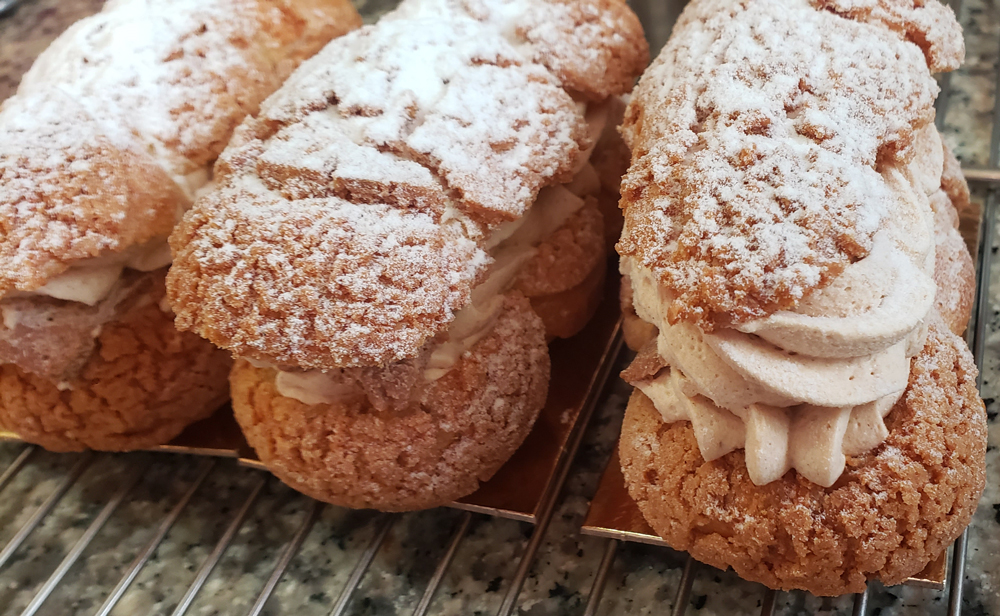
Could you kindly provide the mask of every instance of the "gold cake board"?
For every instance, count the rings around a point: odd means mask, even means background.
[[[582,534],[625,541],[644,543],[659,546],[669,547],[648,525],[638,507],[628,493],[621,470],[618,451],[616,447],[605,469],[581,530]],[[920,573],[906,580],[903,584],[940,590],[945,589],[947,562],[947,550]]]
[[[620,323],[617,267],[609,264],[603,299],[594,316],[584,329],[571,339],[553,341],[550,345],[551,377],[547,400],[533,428],[522,445],[497,473],[474,493],[449,505],[456,508],[529,522],[535,522],[544,495],[554,487],[560,465],[568,462],[568,447],[574,432],[583,428],[610,372],[609,367],[617,355]],[[210,417],[189,426],[167,445],[156,447],[153,451],[220,457],[237,458],[242,465],[267,470],[244,438],[228,404]],[[0,431],[0,440],[21,441],[14,433]]]

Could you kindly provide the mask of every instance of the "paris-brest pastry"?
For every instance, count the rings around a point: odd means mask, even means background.
[[[984,486],[986,427],[973,358],[961,337],[971,310],[972,262],[954,226],[969,197],[959,169],[934,126],[934,100],[939,90],[930,73],[957,69],[965,51],[952,11],[938,3],[820,0],[749,2],[694,0],[681,16],[671,40],[637,85],[621,129],[633,161],[621,187],[625,224],[619,247],[632,344],[642,348],[623,376],[636,387],[627,407],[619,453],[629,491],[652,528],[672,546],[775,589],[804,589],[823,596],[862,591],[869,579],[898,584],[940,555],[969,522]]]
[[[216,186],[199,200],[170,239],[175,258],[166,288],[180,328],[202,335],[237,357],[231,378],[234,414],[262,462],[286,483],[318,499],[346,506],[401,510],[435,506],[470,493],[497,470],[525,438],[545,400],[549,376],[548,338],[575,334],[594,310],[605,268],[603,218],[598,207],[602,175],[588,162],[620,95],[628,91],[649,57],[636,15],[618,0],[408,0],[378,22],[334,41],[304,65],[240,127],[216,167]]]

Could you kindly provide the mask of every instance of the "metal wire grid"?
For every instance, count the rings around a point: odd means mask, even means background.
[[[977,302],[974,308],[970,342],[978,367],[982,367],[986,319],[978,317],[987,313],[991,256],[989,241],[996,217],[997,190],[1000,185],[1000,95],[994,101],[989,167],[966,170],[968,181],[987,185],[981,234],[977,279]],[[519,595],[547,531],[587,422],[602,393],[598,389],[583,409],[584,419],[571,439],[565,456],[559,461],[557,480],[543,498],[539,516],[496,614],[508,616],[516,609]],[[22,611],[22,616],[35,616],[63,579],[147,471],[148,461],[129,470],[100,510]],[[197,493],[219,462],[208,458],[199,464],[195,477],[161,521],[94,614],[109,616]],[[226,528],[198,569],[183,596],[174,609],[173,616],[186,614],[269,482],[267,473],[259,473],[226,524]],[[9,564],[28,538],[40,527],[62,498],[99,456],[85,453],[77,457],[52,490],[0,550],[0,571]],[[281,550],[267,580],[248,611],[248,616],[261,616],[276,587],[324,509],[325,504],[311,500],[291,538]],[[400,515],[382,514],[372,519],[373,530],[329,614],[333,616],[345,615],[365,575]],[[416,616],[425,616],[473,521],[474,513],[462,512],[456,521],[442,553],[412,613]],[[948,616],[961,615],[964,573],[968,542],[967,531],[954,543],[948,585]],[[603,554],[583,611],[584,616],[596,615],[621,542],[611,538],[604,543]],[[645,22],[657,24],[652,36],[655,50],[670,31],[663,24],[677,18],[676,4],[665,10],[656,9],[657,3],[637,2],[636,9]],[[680,616],[686,612],[700,564],[687,556],[675,595],[671,615]],[[0,474],[0,492],[10,484],[39,449],[27,445]],[[946,117],[951,85],[950,74],[941,79],[942,92],[938,100],[938,126],[943,126]],[[763,588],[760,603],[762,616],[773,615],[782,593]],[[868,610],[869,590],[854,597],[853,615],[864,616]],[[993,83],[1000,83],[1000,66],[998,62]],[[961,9],[959,0],[951,3],[957,15]],[[606,377],[614,363],[608,364],[602,377]]]
[[[15,8],[23,1],[21,0],[0,0],[0,16],[1,16],[11,11]]]
[[[597,387],[585,405],[579,427],[571,436],[569,444],[557,470],[557,481],[543,497],[538,520],[505,593],[499,614],[510,614],[514,610],[517,599],[556,507],[558,498],[584,434],[584,428],[602,393]],[[23,610],[21,616],[34,616],[43,605],[147,470],[149,462],[141,462],[123,474],[116,489]],[[120,579],[94,614],[98,616],[109,616],[142,570],[218,463],[214,458],[201,461],[197,475],[180,498],[163,519],[134,559],[122,572]],[[229,518],[224,531],[198,569],[183,596],[172,611],[172,616],[181,616],[187,612],[259,499],[270,477],[267,473],[256,471],[250,489]],[[74,484],[95,461],[100,454],[85,453],[78,456],[53,489],[0,550],[0,572],[9,564],[28,538],[36,531]],[[335,616],[346,614],[363,578],[400,515],[396,514],[378,514],[370,523],[374,528],[329,614]],[[267,580],[247,614],[251,616],[260,616],[282,577],[326,505],[308,498],[307,510],[291,538],[283,547]],[[473,521],[474,513],[461,512],[445,548],[412,614],[418,616],[426,614],[442,581]],[[6,488],[39,450],[36,446],[25,446],[0,475],[0,491]],[[605,382],[614,364],[608,362],[599,378],[600,383]],[[621,339],[617,336],[614,349],[616,357],[621,347]]]

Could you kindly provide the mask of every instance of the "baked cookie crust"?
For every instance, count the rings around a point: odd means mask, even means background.
[[[515,281],[514,288],[529,298],[533,309],[543,321],[548,339],[571,337],[580,331],[592,317],[600,302],[607,267],[604,249],[603,218],[595,199],[588,199],[584,207],[568,219],[566,223],[537,247],[537,254],[524,264]]]
[[[975,266],[968,247],[958,229],[962,215],[969,212],[971,206],[969,190],[959,163],[946,143],[942,142],[944,162],[940,191],[931,196],[930,200],[935,220],[935,265],[934,278],[938,288],[935,305],[939,313],[954,333],[961,335],[965,330],[970,319],[975,292]]]
[[[571,181],[594,144],[581,100],[601,101],[628,91],[649,55],[637,17],[620,0],[524,1],[496,4],[459,0],[425,2],[410,0],[376,24],[335,40],[307,62],[239,128],[215,167],[217,188],[197,203],[171,237],[175,260],[167,282],[179,328],[194,331],[244,358],[310,369],[381,366],[415,357],[429,340],[444,332],[493,261],[484,247],[498,225],[519,219],[544,187]],[[416,94],[407,80],[417,73],[423,83]]]
[[[667,318],[697,324],[706,331],[795,308],[803,297],[826,285],[849,264],[868,255],[878,219],[889,212],[894,198],[888,172],[913,160],[915,133],[932,122],[937,88],[930,72],[956,68],[964,52],[960,29],[949,9],[937,2],[889,4],[868,0],[851,4],[830,1],[749,3],[706,0],[690,4],[679,18],[670,40],[642,77],[631,98],[621,131],[634,156],[621,186],[625,225],[617,251],[650,269],[672,298]]]

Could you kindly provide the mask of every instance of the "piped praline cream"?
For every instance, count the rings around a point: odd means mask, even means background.
[[[848,455],[859,455],[877,446],[889,435],[883,421],[908,384],[910,360],[923,346],[935,293],[933,216],[928,196],[939,188],[943,162],[940,137],[932,126],[920,131],[917,158],[905,168],[884,170],[883,178],[893,197],[891,215],[883,216],[867,257],[847,266],[831,283],[802,300],[793,311],[779,311],[766,317],[708,333],[687,322],[669,323],[670,292],[658,283],[652,271],[628,257],[621,260],[621,272],[630,278],[635,309],[640,318],[659,327],[656,350],[668,366],[649,379],[634,383],[653,403],[666,422],[690,421],[703,458],[708,462],[743,447],[749,476],[756,485],[768,484],[793,469],[814,483],[829,488],[842,474]]]
[[[172,254],[166,237],[158,237],[141,244],[131,246],[119,252],[111,252],[75,262],[65,271],[49,280],[41,287],[28,291],[11,292],[2,297],[22,297],[41,296],[81,303],[93,306],[108,296],[112,289],[120,280],[125,269],[148,272],[165,267],[172,263]],[[188,175],[182,188],[185,193],[195,198],[213,186],[210,169],[205,169]],[[177,213],[177,220],[181,219],[186,210],[180,206]],[[190,206],[190,202],[179,205]],[[170,311],[168,306],[165,312]]]

